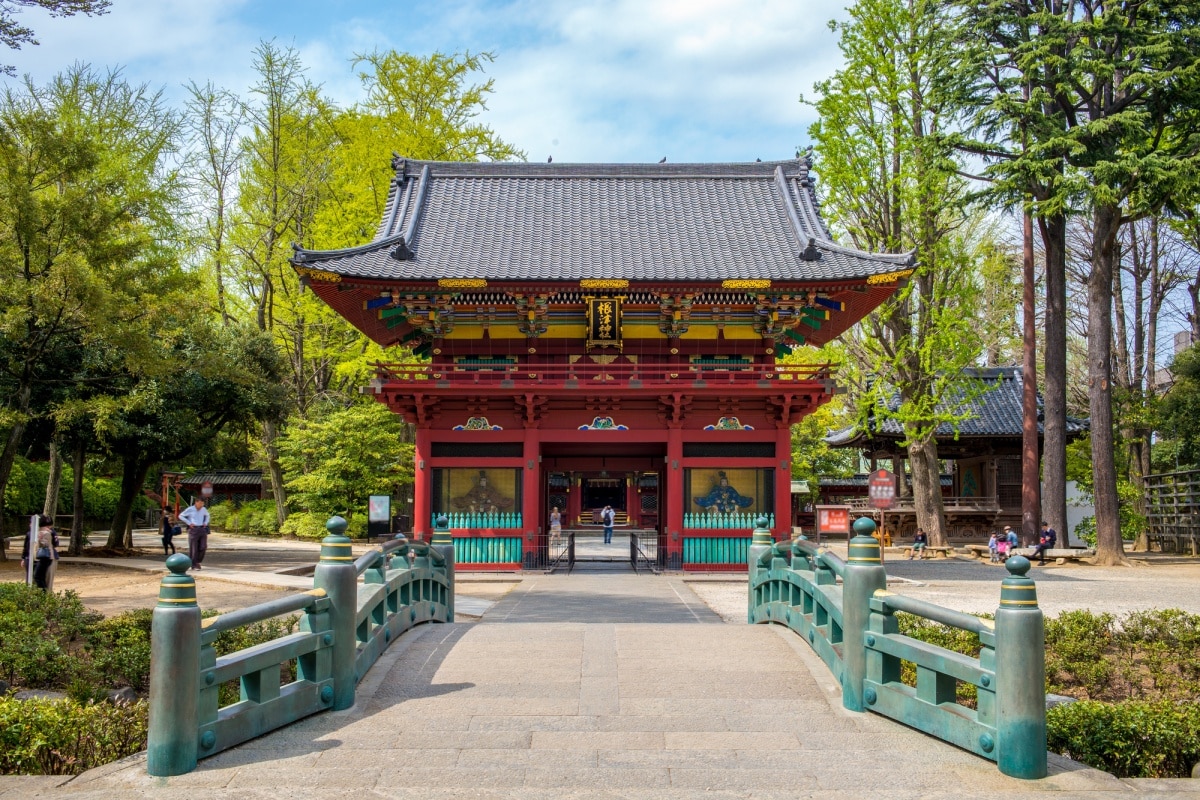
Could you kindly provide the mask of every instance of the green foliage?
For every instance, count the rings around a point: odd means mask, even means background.
[[[1163,436],[1170,440],[1177,464],[1190,465],[1200,463],[1200,344],[1195,344],[1176,355],[1170,366],[1174,381],[1170,389],[1161,402],[1158,429]]]
[[[143,694],[149,690],[152,608],[132,610],[98,622],[88,635],[92,664],[95,674],[108,685],[126,685]]]
[[[0,582],[0,676],[11,684],[35,688],[66,688],[80,675],[88,672],[87,662],[81,658],[88,631],[102,618],[98,614],[88,611],[73,591],[48,593],[23,583]]]
[[[1114,672],[1114,665],[1103,657],[1113,646],[1116,619],[1112,614],[1095,614],[1085,610],[1065,611],[1057,617],[1045,619],[1046,671],[1048,691],[1076,696],[1095,697],[1104,693]]]
[[[244,503],[239,506],[224,502],[209,507],[211,519],[210,523],[212,528],[223,532],[268,536],[279,534],[274,500],[257,500]]]
[[[1047,711],[1047,744],[1049,749],[1120,777],[1175,778],[1189,777],[1194,764],[1200,763],[1200,703],[1163,700],[1154,702],[1128,701],[1113,704],[1091,701],[1060,705]]]
[[[368,497],[373,494],[391,494],[400,486],[412,483],[413,446],[405,442],[405,429],[392,412],[379,402],[367,401],[357,403],[347,408],[327,408],[309,420],[297,420],[279,441],[279,460],[289,477],[286,484],[292,501],[299,509],[322,517],[321,524],[330,516],[338,514],[349,520],[364,516]],[[300,534],[298,530],[289,528],[288,532]]]
[[[33,700],[21,701],[0,697],[0,774],[62,775],[77,774],[135,753],[145,748],[148,728],[148,706],[144,701],[131,704],[90,703],[82,704],[72,700]]]
[[[280,531],[283,535],[294,536],[301,539],[319,540],[330,534],[325,525],[331,515],[325,515],[306,512],[297,512],[289,515]],[[365,538],[367,527],[366,514],[348,519],[347,536],[354,538]]]

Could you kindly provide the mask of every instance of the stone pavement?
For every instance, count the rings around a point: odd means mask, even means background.
[[[1055,757],[1048,779],[1031,782],[1006,778],[984,760],[871,714],[855,714],[840,708],[840,692],[825,667],[799,638],[779,627],[720,624],[681,580],[667,576],[580,574],[569,576],[530,576],[485,615],[482,624],[426,625],[406,636],[385,654],[360,685],[357,706],[347,711],[319,715],[201,762],[195,773],[160,780],[146,776],[142,756],[101,768],[59,786],[56,778],[0,784],[0,795],[88,798],[162,797],[205,798],[617,798],[669,800],[676,798],[950,798],[993,797],[1121,798],[1136,794],[1200,798],[1189,782],[1123,781]]]

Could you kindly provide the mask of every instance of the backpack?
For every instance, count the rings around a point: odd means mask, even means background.
[[[48,528],[41,528],[37,534],[37,547],[40,549],[48,549],[52,547],[53,542],[52,531]]]
[[[607,526],[611,526],[614,522],[615,516],[614,512],[610,509],[606,510],[602,513],[602,519],[603,523]]]

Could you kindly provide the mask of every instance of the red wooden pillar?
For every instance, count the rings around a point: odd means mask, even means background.
[[[776,539],[790,539],[792,530],[791,513],[791,433],[790,426],[780,422],[781,427],[777,428],[776,449],[777,466],[775,474],[775,497],[774,501],[775,525],[773,532]]]
[[[431,448],[430,443],[431,433],[429,429],[418,427],[415,433],[414,462],[413,527],[414,538],[418,540],[428,540],[430,531],[432,480],[432,471],[429,465]]]
[[[640,510],[638,489],[638,472],[630,473],[626,485],[626,510],[630,528],[640,527]]]
[[[539,428],[528,426],[524,430],[522,476],[522,527],[524,538],[524,553],[534,552],[538,543],[536,537],[539,530],[542,526],[540,506],[540,467],[539,463],[540,447]]]
[[[672,425],[667,432],[667,449],[665,509],[660,509],[660,513],[665,513],[668,564],[682,564],[682,542],[685,501],[683,487],[683,471],[682,462],[683,444],[682,429]]]

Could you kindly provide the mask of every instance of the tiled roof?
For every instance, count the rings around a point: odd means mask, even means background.
[[[262,482],[262,470],[215,470],[206,472],[200,472],[188,475],[181,480],[181,485],[201,485],[206,482],[210,482],[214,487],[231,486],[259,486]]]
[[[963,409],[958,409],[959,400],[939,402],[938,411],[955,408],[959,414],[964,410],[971,412],[968,418],[959,423],[957,429],[958,439],[977,437],[1020,437],[1022,433],[1023,409],[1023,383],[1020,367],[999,367],[1001,368],[971,369],[964,371],[985,384],[986,391],[968,401]],[[824,440],[832,447],[857,446],[868,438],[883,439],[904,439],[904,434],[901,423],[891,416],[878,423],[873,416],[871,423],[874,429],[868,434],[853,426],[829,434]],[[1066,431],[1069,436],[1083,433],[1088,429],[1089,421],[1068,417],[1066,421]],[[939,426],[936,436],[950,438],[955,437],[955,427],[947,423]],[[894,394],[887,403],[887,408],[894,412],[902,405],[899,396]],[[1042,434],[1040,394],[1038,400],[1039,413],[1038,430]]]
[[[396,175],[375,240],[363,246],[333,251],[297,250],[292,263],[349,277],[395,280],[427,280],[470,277],[497,280],[576,280],[584,278],[672,281],[720,280],[743,278],[802,281],[858,280],[911,267],[912,256],[872,254],[836,245],[820,217],[807,160],[737,164],[559,164],[422,162],[396,159]]]
[[[837,477],[821,477],[819,480],[819,486],[827,488],[846,488],[850,487],[859,488],[867,488],[870,475],[860,474],[845,478]],[[940,484],[943,486],[951,486],[953,483],[953,475],[940,475]]]

